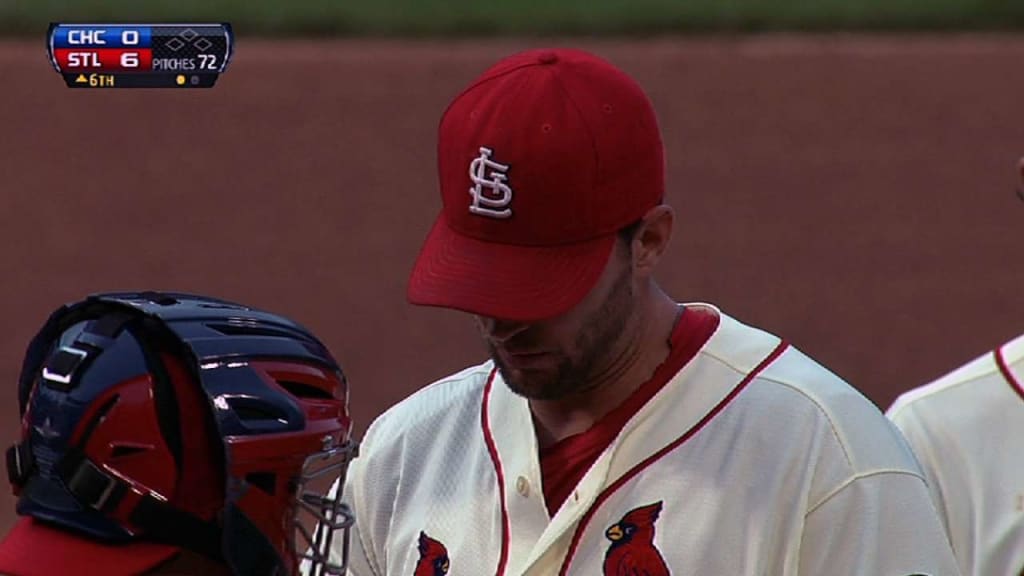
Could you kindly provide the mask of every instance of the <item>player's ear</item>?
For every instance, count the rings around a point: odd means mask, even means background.
[[[1024,202],[1024,157],[1021,157],[1018,161],[1018,174],[1019,180],[1017,186],[1017,194],[1020,199]]]
[[[642,219],[642,223],[634,235],[632,246],[633,250],[634,269],[641,275],[650,275],[665,251],[671,238],[674,221],[674,212],[671,207],[665,204],[661,204],[650,209]]]

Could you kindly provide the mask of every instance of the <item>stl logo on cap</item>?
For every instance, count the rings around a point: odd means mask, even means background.
[[[500,219],[509,218],[512,214],[512,210],[508,207],[511,202],[513,193],[512,189],[504,183],[509,179],[506,174],[509,169],[509,165],[499,163],[491,159],[493,152],[489,147],[479,147],[480,156],[471,161],[469,171],[470,177],[474,184],[469,188],[469,192],[473,199],[469,209],[471,213]]]

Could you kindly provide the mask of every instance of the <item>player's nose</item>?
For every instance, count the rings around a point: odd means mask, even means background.
[[[502,343],[527,329],[529,324],[521,322],[499,319],[477,316],[476,319],[481,332],[485,338],[496,343]]]

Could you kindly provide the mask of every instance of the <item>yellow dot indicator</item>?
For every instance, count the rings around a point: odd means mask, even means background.
[[[186,77],[183,75],[177,75],[176,78],[176,84],[180,86],[185,84],[186,82]]]

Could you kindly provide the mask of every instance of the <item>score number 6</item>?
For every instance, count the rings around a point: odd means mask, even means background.
[[[121,55],[120,60],[121,67],[126,68],[137,68],[139,65],[139,57],[137,52],[128,52]],[[136,30],[125,30],[121,32],[121,43],[126,46],[139,44],[139,32]]]

